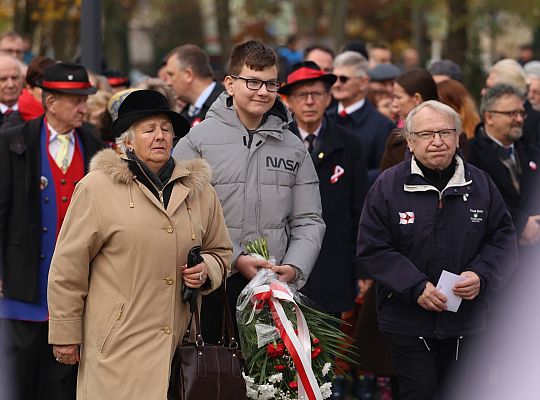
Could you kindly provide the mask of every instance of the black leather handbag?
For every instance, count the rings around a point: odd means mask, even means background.
[[[222,328],[222,337],[227,333],[228,341],[222,340],[222,344],[214,345],[205,344],[201,330],[199,310],[197,306],[191,316],[190,321],[182,342],[177,348],[171,369],[171,381],[169,397],[175,400],[246,400],[246,385],[242,375],[241,364],[241,353],[238,348],[238,343],[234,335],[232,320],[224,285],[219,289],[222,293],[224,312]],[[193,324],[195,328],[194,333],[195,341],[190,340]]]

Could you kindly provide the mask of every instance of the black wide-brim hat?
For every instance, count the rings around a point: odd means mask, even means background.
[[[112,125],[112,133],[117,137],[127,130],[136,122],[142,119],[150,116],[163,114],[168,116],[172,124],[176,138],[181,138],[189,132],[190,128],[190,124],[185,118],[175,111],[171,110],[168,100],[160,93],[154,90],[138,90],[129,94],[123,101],[118,109],[118,116]]]
[[[36,81],[36,86],[37,86],[47,91],[65,93],[79,95],[91,95],[97,93],[97,88],[91,85],[89,80],[87,71],[82,65],[70,62],[60,61],[44,68],[43,73],[43,78]]]
[[[287,82],[277,92],[284,95],[289,95],[294,87],[298,84],[318,80],[322,81],[331,86],[336,82],[337,78],[334,74],[325,73],[314,61],[304,61],[294,65],[291,72],[287,77]]]

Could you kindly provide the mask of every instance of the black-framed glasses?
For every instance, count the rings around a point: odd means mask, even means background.
[[[232,78],[244,80],[248,89],[253,90],[260,90],[264,83],[268,92],[276,92],[281,88],[282,83],[276,80],[272,80],[264,81],[259,79],[251,78],[247,78],[239,76],[234,75],[230,75]]]
[[[452,129],[448,128],[450,129],[444,129],[435,131],[431,131],[427,130],[415,132],[410,132],[418,138],[422,140],[434,140],[436,134],[440,134],[439,135],[442,140],[448,139],[458,132],[457,131],[456,129]]]
[[[306,91],[304,92],[297,92],[290,95],[290,97],[294,98],[294,99],[303,101],[307,101],[308,97],[311,96],[314,102],[315,101],[321,101],[328,92],[324,91]]]
[[[511,118],[514,119],[519,115],[519,116],[524,119],[528,116],[525,110],[518,110],[506,111],[494,110],[490,110],[487,112],[501,114]]]

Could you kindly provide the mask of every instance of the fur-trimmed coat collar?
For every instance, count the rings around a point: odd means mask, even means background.
[[[134,175],[129,168],[127,162],[127,158],[125,154],[118,155],[113,149],[105,149],[96,154],[92,160],[90,166],[90,171],[100,171],[106,175],[115,183],[129,183],[134,179]],[[206,161],[202,159],[194,159],[185,161],[176,161],[176,165],[170,180],[180,179],[181,183],[190,189],[194,192],[198,192],[202,191],[205,185],[211,182],[211,171],[210,167]]]

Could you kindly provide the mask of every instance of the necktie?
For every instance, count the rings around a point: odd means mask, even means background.
[[[346,117],[348,115],[345,109],[344,109],[338,114],[342,117]]]
[[[194,105],[190,105],[188,110],[188,114],[191,118],[192,117],[198,114],[200,108]]]
[[[56,136],[59,143],[59,148],[57,152],[55,157],[55,161],[59,168],[65,173],[69,166],[69,145],[70,139],[69,135],[65,134],[60,134]]]
[[[313,134],[309,134],[305,139],[308,144],[308,151],[311,155],[313,152],[314,146],[314,142],[316,138],[317,137]]]

